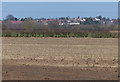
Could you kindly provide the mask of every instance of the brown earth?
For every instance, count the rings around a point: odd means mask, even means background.
[[[118,69],[117,71],[118,65],[118,39],[112,38],[62,38],[32,38],[34,37],[28,38],[21,38],[9,37],[5,38],[5,36],[2,40],[3,62],[2,60],[3,66],[3,80],[45,80],[43,79],[50,80],[117,80],[118,78]]]

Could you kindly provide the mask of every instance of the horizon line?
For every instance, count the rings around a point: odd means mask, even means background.
[[[79,18],[77,17],[82,18],[95,18],[99,16],[101,16],[103,19],[105,17],[107,20],[107,18],[112,19],[118,19],[120,17],[114,18],[107,17],[101,15],[93,16],[87,16],[89,17],[85,16],[87,17],[74,16],[75,17],[70,16],[66,16],[54,17],[16,17],[13,15],[15,18],[19,19],[26,18],[39,19],[43,18],[48,19],[52,19],[63,18],[61,17],[65,18],[69,17],[70,18]],[[1,19],[0,20],[3,20],[7,18],[3,18]],[[10,15],[11,15],[11,14],[10,13]],[[7,16],[8,16],[8,15],[7,14]]]

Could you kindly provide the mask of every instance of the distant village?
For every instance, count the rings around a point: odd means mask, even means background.
[[[118,29],[118,27],[119,19],[111,19],[104,17],[100,16],[94,17],[78,17],[80,16],[74,17],[68,17],[50,18],[40,18],[34,19],[30,17],[28,18],[17,18],[11,15],[8,15],[5,20],[0,21],[2,25],[2,30],[3,36],[7,37],[11,36],[20,37],[18,36],[23,36],[30,37],[28,36],[35,37],[33,36],[38,37],[61,37],[59,36],[64,37],[90,37],[88,36],[97,38],[104,37],[118,37],[117,33]]]
[[[5,20],[1,21],[0,22],[1,23],[5,21],[8,21],[13,24],[18,24],[22,23],[26,20],[32,20],[37,23],[41,23],[42,24],[47,25],[51,22],[54,22],[61,26],[66,25],[81,25],[85,24],[83,25],[88,24],[117,24],[118,23],[118,19],[111,19],[100,16],[94,17],[84,17],[82,18],[78,16],[79,17],[69,18],[71,17],[66,17],[52,18],[47,18],[49,19],[44,18],[34,19],[30,17],[28,18],[15,18],[14,16],[10,15],[8,15]]]

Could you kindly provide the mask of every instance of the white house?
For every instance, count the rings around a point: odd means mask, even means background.
[[[83,22],[87,20],[83,18],[84,19],[80,19],[81,22]]]
[[[80,23],[69,23],[69,25],[80,25]]]

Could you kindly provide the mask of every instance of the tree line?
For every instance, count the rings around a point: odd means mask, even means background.
[[[36,22],[36,20],[30,17],[31,18],[26,18],[20,19],[25,22],[19,23],[14,23],[16,24],[11,23],[11,19],[13,21],[18,21],[19,19],[11,15],[7,16],[6,18],[2,23],[2,31],[3,31],[1,35],[1,36],[6,37],[85,37],[102,38],[117,38],[118,36],[118,32],[116,32],[118,29],[118,25],[116,24],[89,24],[73,25],[62,25],[62,26],[58,24],[58,21],[49,21],[47,25],[42,23]],[[44,19],[43,17],[42,19]],[[64,19],[63,17],[62,19]]]

